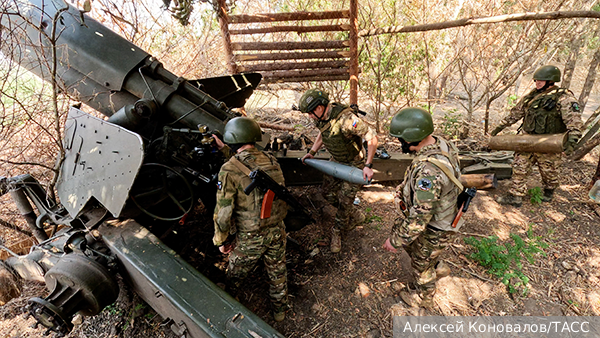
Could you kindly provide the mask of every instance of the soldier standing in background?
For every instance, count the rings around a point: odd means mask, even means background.
[[[223,140],[236,154],[221,167],[218,177],[218,190],[214,218],[215,230],[213,242],[224,255],[230,253],[227,272],[228,286],[235,292],[261,257],[262,258],[270,281],[269,294],[273,307],[274,320],[279,321],[284,320],[287,307],[287,273],[285,256],[286,250],[286,234],[283,220],[287,213],[287,203],[276,198],[272,201],[270,217],[262,219],[261,214],[261,207],[268,202],[262,189],[255,189],[247,196],[243,190],[252,182],[247,173],[259,168],[281,185],[285,184],[283,174],[274,156],[256,149],[255,143],[262,139],[260,127],[254,120],[246,117],[237,117],[228,122],[225,127]]]
[[[383,245],[386,250],[396,253],[403,248],[410,257],[420,299],[407,290],[401,292],[400,296],[408,304],[415,307],[418,303],[421,307],[430,309],[434,306],[433,299],[436,289],[436,280],[449,274],[450,270],[439,257],[449,242],[464,222],[461,218],[453,227],[453,222],[458,212],[457,200],[463,188],[458,179],[460,175],[460,168],[457,148],[442,138],[433,136],[434,127],[431,114],[420,108],[405,108],[393,117],[390,126],[390,135],[397,138],[402,143],[402,152],[416,154],[415,158],[407,169],[403,181],[396,189],[395,202],[400,214],[405,217],[395,220],[391,235]]]
[[[536,70],[533,77],[536,87],[518,102],[517,104],[495,129],[490,134],[494,136],[507,127],[523,119],[522,130],[527,134],[554,134],[567,132],[567,141],[565,153],[570,154],[580,138],[582,126],[581,114],[578,102],[571,91],[554,85],[561,80],[561,72],[557,67],[550,65],[540,67]],[[542,200],[548,202],[552,200],[555,190],[559,184],[559,169],[562,162],[562,153],[556,153],[551,154],[515,152],[513,164],[512,185],[507,195],[499,197],[497,201],[502,204],[521,206],[523,198],[527,192],[526,177],[530,175],[532,166],[537,163],[542,179],[544,191]]]
[[[363,169],[363,175],[366,180],[371,180],[373,174],[372,161],[377,149],[378,142],[376,132],[358,116],[357,110],[342,104],[329,101],[328,93],[318,89],[310,89],[303,94],[299,102],[299,108],[302,113],[308,114],[314,120],[319,133],[311,149],[301,160],[311,159],[323,145],[331,155],[333,161]],[[360,185],[351,183],[326,175],[324,175],[323,188],[327,201],[337,208],[335,223],[332,229],[332,234],[330,246],[331,252],[336,253],[341,250],[341,231],[349,231],[354,229],[356,225],[364,222],[365,217],[353,204]],[[362,155],[362,138],[366,141],[368,146],[366,161]]]

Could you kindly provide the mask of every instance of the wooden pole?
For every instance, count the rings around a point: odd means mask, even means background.
[[[424,24],[409,26],[395,26],[366,30],[362,30],[358,33],[360,37],[371,36],[385,34],[429,31],[436,30],[440,30],[477,24],[487,24],[517,21],[540,20],[556,20],[570,18],[600,18],[600,12],[594,11],[559,11],[555,12],[548,12],[534,13],[530,12],[487,17],[469,18],[430,24]]]
[[[227,64],[230,74],[236,74],[238,73],[236,64],[233,57],[233,53],[231,43],[230,35],[228,27],[228,21],[227,6],[225,0],[218,0],[218,4],[219,8],[218,13],[218,17],[222,38],[223,36],[224,48],[226,55]]]
[[[336,41],[317,41],[295,42],[246,42],[232,43],[231,48],[236,51],[255,50],[287,50],[310,49],[338,49],[347,48],[350,43],[346,40],[340,40]]]
[[[336,81],[349,80],[349,75],[347,73],[339,75],[323,75],[303,77],[280,77],[264,78],[261,83],[266,84],[272,83],[295,82],[301,82],[324,81]]]
[[[350,104],[358,104],[358,76],[359,72],[358,61],[358,0],[350,0],[350,30],[349,34],[350,48],[350,66],[349,70],[350,82]]]
[[[311,69],[334,68],[340,68],[349,66],[349,62],[345,60],[339,61],[321,61],[299,62],[277,62],[263,63],[248,65],[242,65],[238,66],[238,70],[241,72],[270,71],[280,70],[303,69]]]
[[[258,122],[259,126],[262,128],[266,128],[276,130],[291,131],[295,131],[295,128],[287,126],[282,126],[274,124],[262,122]]]
[[[267,13],[252,15],[233,15],[229,18],[229,22],[233,24],[246,23],[268,22],[283,21],[317,20],[328,19],[340,19],[349,17],[349,11],[327,11],[325,12],[305,12],[283,13]]]
[[[341,75],[349,73],[347,68],[340,68],[338,69],[313,69],[305,70],[307,69],[297,70],[271,71],[266,71],[261,73],[264,78],[283,77],[305,77],[309,76],[332,75]]]
[[[268,33],[285,32],[292,32],[301,33],[314,32],[337,31],[345,31],[349,30],[349,26],[344,24],[340,24],[338,25],[326,25],[304,26],[276,26],[259,28],[237,29],[231,29],[230,32],[231,35],[237,35],[260,34]]]
[[[319,59],[323,58],[332,59],[348,58],[350,55],[349,51],[343,51],[338,51],[314,52],[304,52],[282,53],[269,53],[247,54],[239,54],[235,55],[235,60],[240,61],[248,61],[271,60],[279,60],[302,59]]]

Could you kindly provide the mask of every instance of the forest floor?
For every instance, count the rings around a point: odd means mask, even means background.
[[[508,190],[510,180],[500,181],[497,189],[479,191],[468,212],[464,217],[466,222],[443,255],[453,271],[451,275],[439,280],[434,309],[430,311],[410,307],[399,298],[398,293],[406,284],[407,272],[402,270],[398,256],[383,250],[382,246],[398,216],[393,204],[392,193],[397,182],[367,186],[360,191],[358,207],[368,216],[366,222],[344,236],[342,252],[334,254],[329,251],[330,230],[336,210],[326,203],[318,186],[294,188],[295,193],[310,200],[317,223],[289,235],[297,244],[288,241],[287,261],[291,310],[284,322],[274,323],[269,310],[266,276],[261,264],[249,275],[246,287],[238,293],[239,301],[287,337],[392,337],[392,316],[399,315],[489,316],[600,316],[600,207],[588,199],[589,181],[596,168],[599,153],[595,150],[580,161],[564,163],[560,186],[552,203],[538,203],[526,200],[522,207],[500,206],[494,199]],[[119,299],[97,316],[85,319],[66,337],[176,337],[171,331],[161,325],[162,319],[123,284]],[[517,284],[515,292],[509,292],[506,285],[471,258],[476,249],[463,240],[469,236],[479,240],[493,236],[498,238],[496,250],[499,244],[514,243],[510,235],[522,238],[527,247],[541,243],[541,252],[533,255],[533,261],[522,260],[522,273],[528,278],[527,291]],[[162,238],[167,245],[182,248],[178,253],[215,283],[223,281],[227,259],[211,244],[212,226],[211,215],[204,213]],[[22,318],[23,308],[30,296],[45,296],[44,285],[29,282],[24,284],[23,295],[0,308],[0,337],[42,337],[45,330],[30,327],[35,321]],[[530,189],[541,185],[540,175],[536,170],[527,182]],[[514,285],[519,280],[512,278],[509,284]]]

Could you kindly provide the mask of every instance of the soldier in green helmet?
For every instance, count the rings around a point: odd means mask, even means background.
[[[282,200],[275,198],[270,206],[271,214],[267,217],[260,213],[264,203],[270,203],[261,189],[254,189],[248,196],[243,191],[251,182],[248,173],[259,168],[280,184],[284,185],[284,177],[279,165],[273,155],[259,150],[254,146],[256,142],[261,141],[262,135],[259,125],[253,119],[245,117],[237,117],[226,123],[223,140],[235,154],[222,166],[218,176],[217,201],[213,217],[215,230],[213,242],[223,254],[229,254],[229,263],[227,271],[228,286],[232,292],[237,291],[243,281],[262,257],[269,279],[269,295],[272,301],[274,320],[283,321],[287,307],[287,271],[285,262],[286,236],[283,220],[287,213],[287,204]],[[218,140],[216,144],[223,145]]]
[[[422,108],[404,108],[393,117],[390,126],[390,135],[397,138],[401,143],[403,152],[412,154],[416,156],[406,171],[403,182],[396,188],[395,203],[401,217],[395,220],[391,235],[384,243],[384,249],[397,254],[401,250],[405,250],[411,259],[411,265],[416,281],[417,292],[406,290],[401,291],[400,296],[407,304],[432,309],[434,305],[433,299],[436,289],[436,281],[451,273],[448,267],[439,257],[464,222],[461,218],[452,226],[458,211],[457,199],[463,188],[459,181],[460,171],[458,152],[454,145],[440,137],[432,135],[434,128],[431,114]]]
[[[303,94],[299,102],[299,110],[303,113],[308,114],[314,120],[319,133],[312,147],[302,160],[313,158],[319,149],[324,146],[332,156],[331,160],[343,164],[362,168],[365,180],[369,180],[373,177],[372,162],[378,143],[376,133],[362,118],[355,109],[340,103],[330,102],[328,93],[319,89],[310,89]],[[341,231],[349,231],[355,228],[357,224],[364,222],[364,217],[353,203],[360,186],[326,175],[324,179],[323,188],[326,198],[337,210],[330,245],[331,252],[337,253],[341,251]],[[367,155],[366,160],[361,151],[363,138],[367,143]]]
[[[555,83],[561,81],[561,72],[556,66],[546,65],[536,69],[533,78],[536,88],[522,98],[510,112],[490,134],[494,136],[507,127],[523,119],[522,130],[525,134],[554,134],[567,132],[567,141],[565,153],[569,154],[577,143],[581,136],[582,125],[580,106],[572,92],[567,89],[558,87]],[[562,162],[562,154],[551,154],[516,152],[513,163],[512,185],[507,195],[502,196],[497,199],[498,203],[516,206],[521,206],[523,198],[527,192],[526,177],[530,175],[533,165],[537,163],[542,179],[544,191],[542,199],[546,202],[552,201],[555,189],[559,186],[559,169]]]

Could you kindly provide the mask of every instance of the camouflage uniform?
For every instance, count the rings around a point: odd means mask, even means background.
[[[215,233],[213,239],[213,243],[218,246],[224,245],[230,235],[235,235],[236,243],[234,250],[230,254],[227,274],[230,285],[234,290],[238,288],[262,256],[270,282],[269,293],[275,312],[282,312],[287,305],[287,271],[285,263],[286,235],[283,220],[287,213],[287,204],[281,200],[274,198],[271,215],[268,219],[261,219],[260,212],[264,196],[264,192],[257,188],[247,196],[242,190],[251,183],[250,178],[234,165],[231,158],[220,170],[217,197],[217,203],[214,214]],[[271,155],[253,148],[249,148],[233,156],[251,170],[259,168],[280,184],[284,185],[284,179],[280,167],[275,158]]]
[[[573,131],[580,132],[582,128],[581,114],[577,100],[569,90],[554,85],[541,92],[534,89],[519,102],[501,122],[498,128],[506,128],[523,119],[522,129],[527,134],[553,134]],[[554,190],[559,184],[559,169],[562,162],[562,153],[552,154],[516,152],[513,164],[512,186],[509,193],[515,196],[525,196],[527,192],[526,179],[530,174],[533,165],[537,163],[542,179],[544,189]]]
[[[390,242],[395,248],[404,247],[411,258],[417,284],[422,295],[431,297],[435,292],[436,272],[435,268],[441,254],[453,236],[463,224],[465,220],[460,220],[454,229],[451,225],[457,213],[457,198],[460,193],[460,189],[437,165],[427,161],[428,157],[440,161],[459,178],[460,170],[457,148],[437,136],[436,143],[422,148],[417,152],[416,157],[407,169],[404,180],[396,189],[395,203],[403,219],[397,219],[393,227]],[[402,205],[407,206],[403,211]]]
[[[360,168],[364,167],[365,160],[362,155],[362,139],[369,140],[376,136],[375,131],[354,113],[353,109],[338,103],[331,103],[331,109],[328,120],[324,121],[320,120],[316,121],[316,127],[320,130],[324,146],[332,156],[332,161]],[[338,230],[352,230],[356,225],[351,219],[357,212],[353,203],[360,186],[325,174],[323,188],[327,201],[337,209],[334,228]]]

